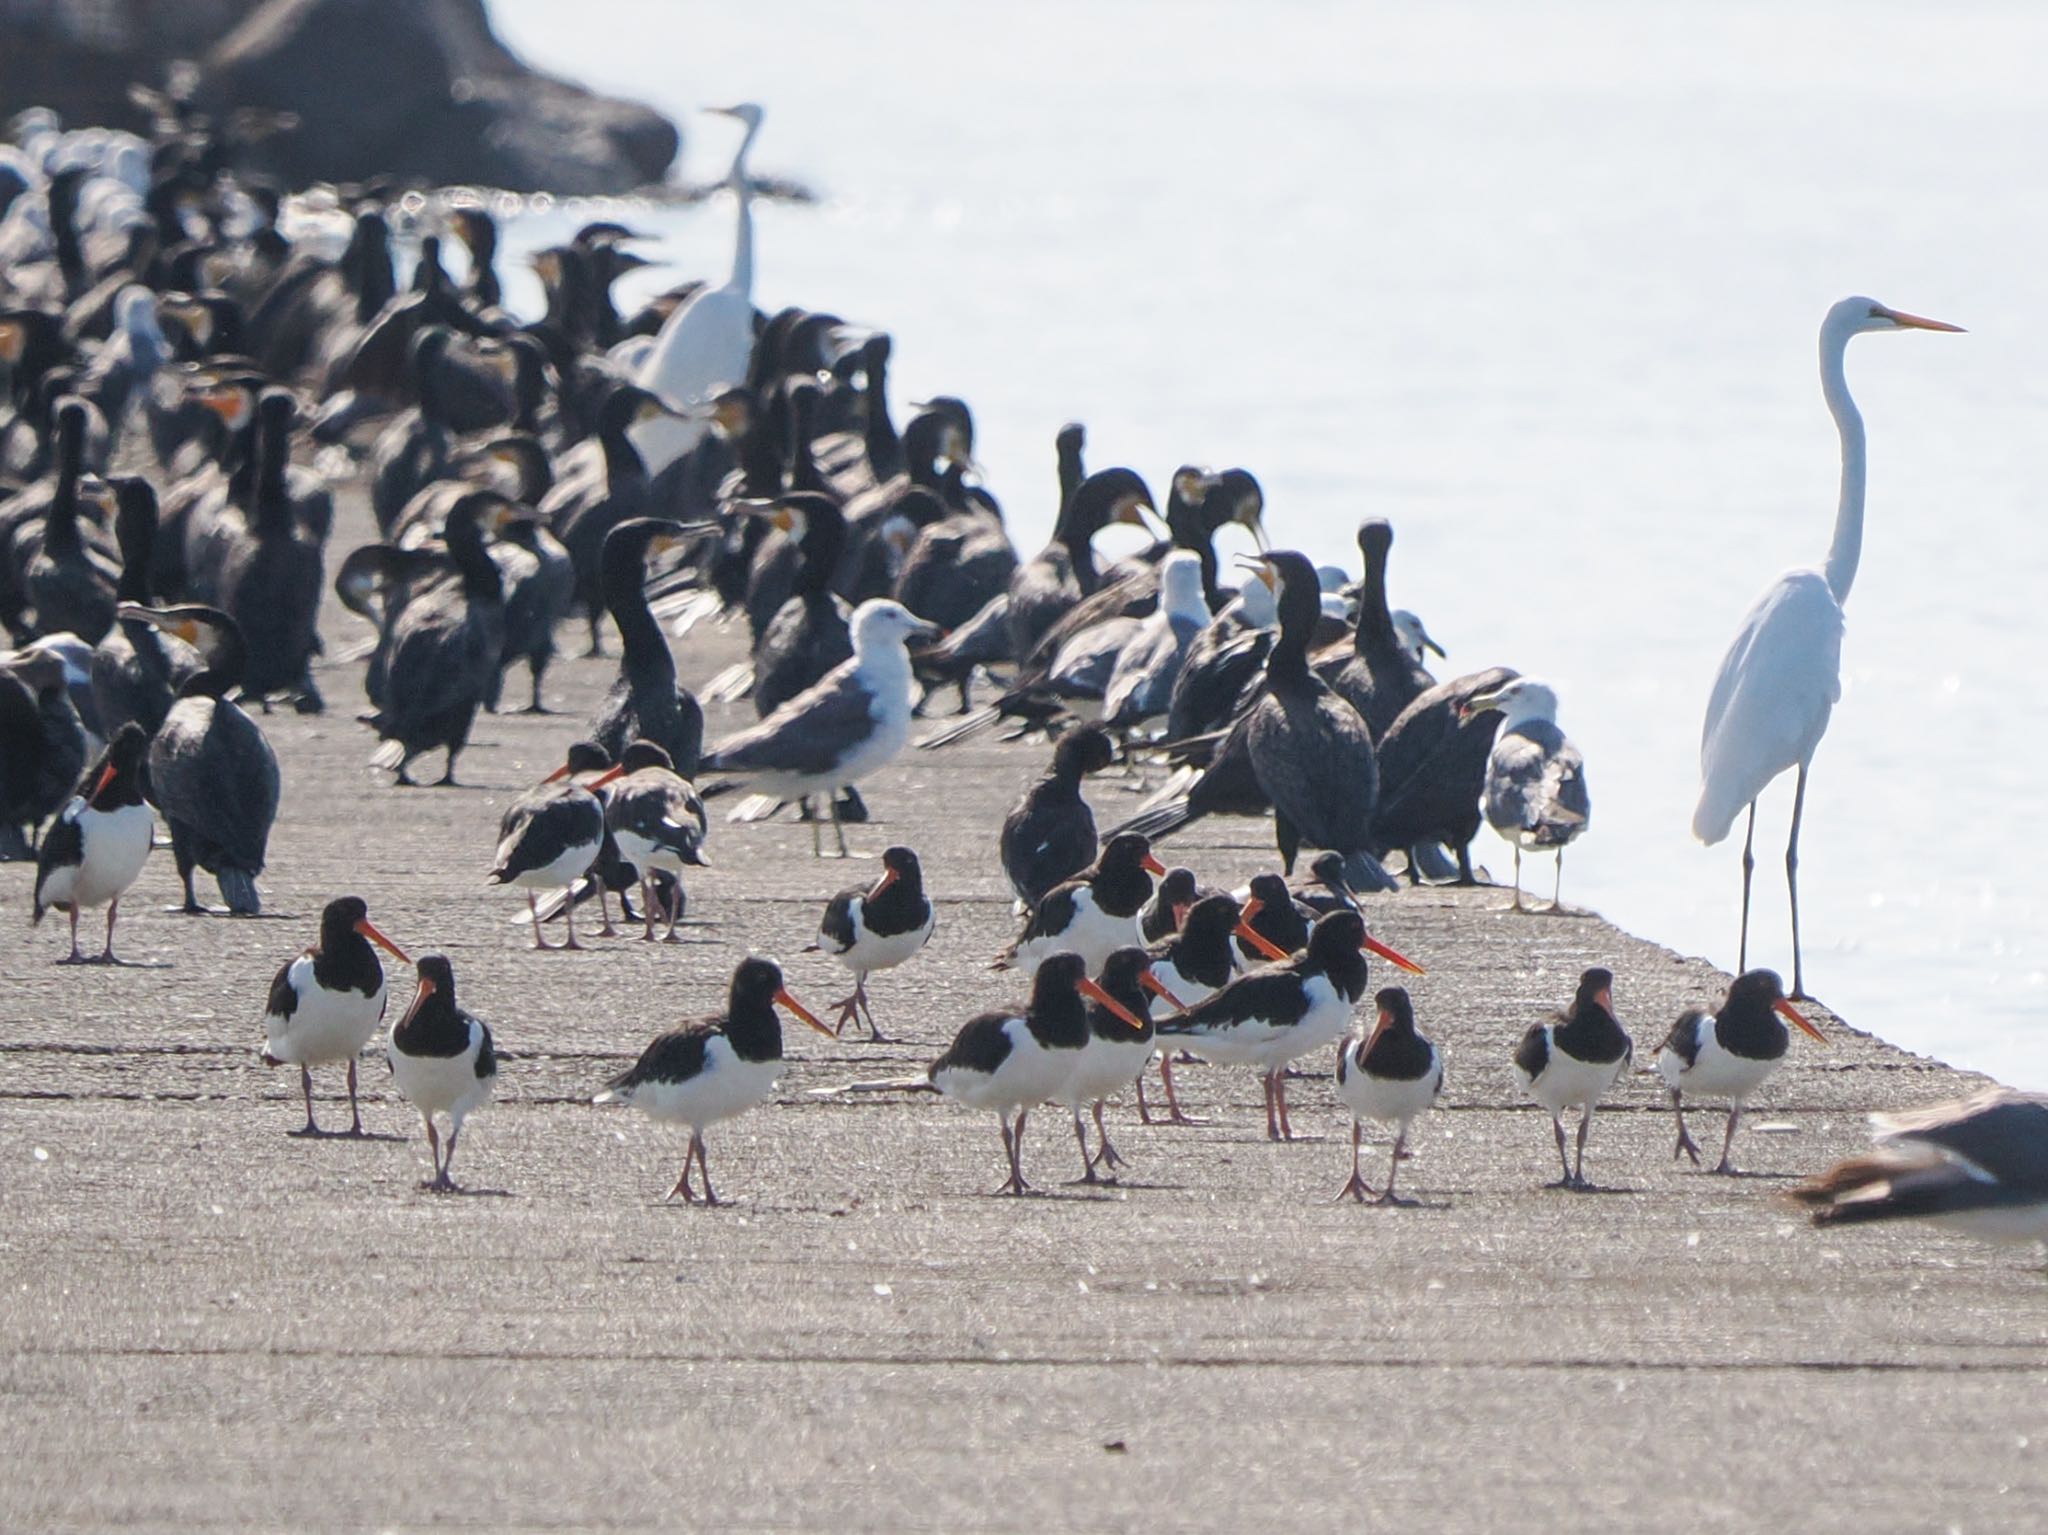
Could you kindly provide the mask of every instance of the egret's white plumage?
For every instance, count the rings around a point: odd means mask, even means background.
[[[1840,499],[1831,547],[1824,568],[1789,570],[1767,589],[1748,615],[1723,660],[1708,702],[1701,742],[1702,793],[1693,820],[1693,832],[1710,846],[1726,837],[1744,806],[1750,811],[1745,847],[1740,970],[1745,966],[1755,801],[1772,780],[1791,767],[1799,773],[1786,861],[1794,948],[1794,997],[1804,994],[1799,948],[1796,875],[1798,833],[1808,768],[1840,693],[1840,654],[1844,605],[1856,573],[1862,542],[1866,459],[1863,421],[1847,388],[1843,359],[1849,339],[1864,332],[1915,329],[1957,332],[1959,327],[1902,313],[1868,298],[1851,296],[1833,305],[1820,328],[1819,347],[1823,393],[1839,432],[1841,455]]]
[[[652,475],[688,452],[710,427],[709,406],[720,389],[746,383],[755,342],[751,195],[745,162],[765,115],[759,105],[744,103],[733,107],[710,109],[746,125],[726,179],[736,199],[736,240],[731,274],[724,284],[699,290],[670,315],[638,370],[638,383],[674,407],[706,407],[686,420],[666,415],[640,423],[628,431]]]

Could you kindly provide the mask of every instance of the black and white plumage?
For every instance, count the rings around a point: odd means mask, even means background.
[[[1016,968],[1029,975],[1050,955],[1067,950],[1080,955],[1088,971],[1098,970],[1112,951],[1141,942],[1137,915],[1153,891],[1153,877],[1167,872],[1152,854],[1147,839],[1132,832],[1111,838],[1094,864],[1075,877],[1056,886],[1035,904],[1018,938],[1001,953],[992,969]]]
[[[195,867],[212,872],[232,914],[256,915],[262,907],[255,880],[264,868],[269,835],[280,798],[281,780],[276,756],[260,728],[242,708],[224,695],[243,678],[245,646],[238,624],[223,611],[195,604],[154,609],[122,604],[119,618],[142,620],[177,637],[201,652],[205,667],[187,679],[151,743],[147,759],[150,793],[168,824],[188,914],[204,914],[193,887]]]
[[[924,887],[921,865],[915,850],[899,844],[883,851],[883,872],[871,886],[852,886],[837,893],[827,905],[820,925],[818,941],[809,947],[828,953],[855,976],[854,992],[839,1003],[835,1035],[842,1034],[848,1023],[863,1016],[873,1041],[881,1041],[864,989],[868,975],[902,965],[921,950],[933,934],[937,915]]]
[[[1396,1129],[1386,1185],[1373,1201],[1382,1204],[1409,1204],[1393,1192],[1397,1173],[1412,1123],[1435,1105],[1443,1086],[1443,1061],[1437,1047],[1416,1029],[1412,1000],[1404,987],[1389,986],[1376,993],[1376,1019],[1371,1029],[1344,1043],[1339,1050],[1335,1081],[1336,1095],[1353,1116],[1351,1177],[1338,1196],[1362,1201],[1372,1192],[1359,1172],[1361,1122],[1367,1118]]]
[[[1242,966],[1234,942],[1247,931],[1238,899],[1229,893],[1198,894],[1178,922],[1178,929],[1149,945],[1152,976],[1174,996],[1182,1009],[1206,1000],[1235,978]],[[1159,1051],[1160,1075],[1167,1102],[1167,1120],[1179,1124],[1195,1123],[1179,1106],[1172,1073],[1171,1052]],[[1139,1079],[1138,1106],[1142,1123],[1154,1122]]]
[[[100,758],[89,767],[76,795],[63,807],[44,834],[38,851],[31,917],[39,923],[46,909],[65,909],[70,921],[70,950],[63,963],[119,963],[112,946],[119,898],[138,879],[151,847],[155,819],[144,800],[141,777],[149,739],[141,726],[130,720],[117,731]],[[105,942],[101,954],[91,961],[80,953],[77,926],[83,908],[107,906]]]
[[[679,942],[676,930],[685,898],[681,876],[684,868],[710,865],[702,847],[708,835],[708,820],[702,800],[691,783],[675,771],[666,751],[651,741],[637,741],[628,746],[619,766],[622,776],[608,786],[604,798],[604,823],[621,858],[636,871],[641,883],[646,942],[654,940],[657,872],[668,873],[666,941]]]
[[[483,518],[499,519],[511,505],[498,492],[483,489],[465,494],[449,511],[444,536],[458,579],[437,586],[404,605],[391,628],[379,703],[378,730],[383,743],[372,757],[372,765],[393,770],[397,784],[412,785],[409,765],[416,755],[438,748],[446,749],[446,766],[439,785],[454,786],[455,760],[467,742],[477,710],[497,692],[505,630],[505,610],[501,572],[484,544]]]
[[[549,945],[542,935],[537,893],[544,889],[567,889],[589,870],[597,858],[605,837],[605,809],[596,792],[622,775],[625,769],[612,766],[609,755],[589,741],[572,744],[565,764],[512,803],[502,819],[494,864],[487,878],[492,883],[527,888],[535,949],[580,949],[573,928],[573,899],[565,907],[566,934],[560,945]]]
[[[1028,908],[1058,884],[1091,865],[1100,850],[1095,818],[1082,792],[1082,779],[1111,765],[1116,751],[1107,733],[1098,727],[1088,726],[1064,733],[1055,744],[1047,774],[1029,788],[1004,820],[999,843],[1002,866],[1019,901]]]
[[[892,599],[871,599],[858,606],[852,619],[853,655],[814,686],[797,695],[754,726],[724,739],[704,755],[703,770],[742,775],[751,787],[780,799],[793,800],[853,785],[891,763],[907,743],[912,706],[912,675],[906,640],[934,631]],[[847,856],[837,800],[830,807],[841,856]],[[821,853],[818,822],[813,821],[813,855]]]
[[[1149,954],[1135,945],[1114,951],[1103,964],[1095,982],[1119,1010],[1094,1002],[1088,1008],[1089,1035],[1076,1065],[1053,1102],[1071,1112],[1083,1163],[1081,1183],[1094,1185],[1126,1160],[1113,1147],[1102,1119],[1107,1097],[1137,1082],[1155,1050],[1149,991],[1178,1011],[1185,1004],[1153,975]],[[1083,1109],[1090,1110],[1098,1139],[1095,1151],[1090,1149]],[[1134,1030],[1129,1021],[1135,1017],[1141,1025]]]
[[[1260,1071],[1265,1094],[1268,1139],[1291,1139],[1283,1077],[1290,1062],[1334,1042],[1350,1025],[1354,1006],[1364,994],[1368,977],[1363,920],[1354,912],[1338,912],[1319,920],[1305,949],[1287,959],[1249,970],[1203,1001],[1158,1022],[1161,1047],[1179,1044],[1218,1064],[1249,1065]]]
[[[1516,1076],[1529,1096],[1552,1115],[1563,1176],[1550,1186],[1580,1190],[1590,1187],[1583,1176],[1583,1157],[1594,1109],[1606,1092],[1619,1081],[1633,1059],[1633,1042],[1612,1013],[1612,972],[1595,966],[1583,972],[1571,1008],[1529,1028],[1512,1056]],[[1580,1109],[1576,1165],[1567,1157],[1562,1115],[1572,1106]]]
[[[1522,676],[1468,703],[1468,712],[1497,709],[1502,719],[1487,762],[1483,803],[1488,822],[1514,849],[1515,877],[1514,910],[1523,911],[1520,884],[1521,853],[1526,849],[1555,852],[1559,889],[1563,848],[1586,829],[1591,811],[1582,757],[1556,724],[1557,695],[1546,683]],[[1550,911],[1561,910],[1555,889]]]
[[[1140,1035],[1146,1026],[1087,976],[1081,956],[1063,951],[1048,958],[1035,972],[1029,1004],[997,1009],[977,1015],[962,1027],[947,1050],[929,1067],[926,1078],[931,1088],[970,1107],[992,1109],[999,1115],[1010,1176],[996,1193],[1021,1195],[1031,1190],[1021,1171],[1021,1142],[1029,1110],[1061,1096],[1090,1038],[1087,1002],[1100,1003]]]
[[[1760,969],[1747,972],[1732,981],[1723,1003],[1713,1014],[1694,1007],[1681,1016],[1659,1049],[1654,1068],[1669,1090],[1679,1130],[1673,1158],[1686,1154],[1697,1167],[1701,1156],[1684,1123],[1683,1093],[1728,1099],[1729,1109],[1721,1159],[1713,1171],[1726,1174],[1735,1172],[1729,1156],[1742,1105],[1781,1065],[1789,1046],[1788,1021],[1819,1041],[1825,1036],[1785,998],[1781,976],[1772,970]]]
[[[1838,1164],[1794,1191],[1817,1225],[1838,1225],[1900,1219],[1925,1219],[1980,1240],[2004,1243],[2048,1243],[2048,1096],[1992,1087],[1961,1100],[1871,1116],[1878,1150]]]
[[[703,1130],[767,1101],[780,1075],[783,1058],[782,1026],[775,1009],[779,1005],[830,1038],[831,1032],[786,990],[781,969],[772,961],[753,956],[740,962],[731,979],[726,1010],[655,1038],[628,1070],[611,1080],[592,1102],[630,1104],[657,1120],[688,1125],[691,1133],[682,1173],[666,1197],[697,1201],[691,1180],[692,1162],[702,1171],[704,1203],[718,1205],[704,1160]]]
[[[417,990],[412,1004],[391,1029],[386,1052],[399,1091],[422,1115],[436,1175],[422,1186],[438,1192],[455,1192],[450,1168],[465,1118],[489,1100],[499,1070],[490,1029],[458,1005],[451,963],[444,955],[426,955],[417,962]],[[450,1125],[445,1141],[438,1138],[435,1115],[446,1115]]]
[[[1243,922],[1236,940],[1241,957],[1250,964],[1282,960],[1306,947],[1316,914],[1295,900],[1284,876],[1271,871],[1257,875],[1241,890],[1234,893],[1241,903]]]
[[[357,1096],[357,1058],[382,1023],[386,1006],[386,979],[373,943],[406,964],[410,957],[369,921],[365,901],[350,895],[329,902],[323,911],[318,942],[279,968],[269,990],[264,1021],[266,1041],[261,1058],[266,1065],[299,1064],[306,1115],[305,1126],[292,1134],[310,1137],[320,1135],[313,1109],[311,1067],[346,1061],[351,1118],[350,1137],[363,1134]]]

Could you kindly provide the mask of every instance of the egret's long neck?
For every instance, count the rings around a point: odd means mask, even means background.
[[[1857,572],[1862,542],[1866,473],[1866,442],[1863,420],[1849,392],[1843,367],[1848,335],[1823,331],[1820,344],[1821,371],[1824,396],[1839,431],[1841,456],[1840,494],[1834,531],[1824,575],[1837,604],[1845,602]]]
[[[734,158],[728,180],[736,195],[736,241],[729,289],[751,298],[753,275],[753,227],[751,209],[751,192],[746,163],[759,123],[749,127]]]

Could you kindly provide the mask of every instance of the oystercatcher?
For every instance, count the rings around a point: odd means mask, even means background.
[[[494,866],[487,878],[492,883],[527,887],[535,949],[580,949],[573,928],[573,891],[564,906],[566,936],[560,945],[548,945],[542,936],[537,893],[541,889],[568,889],[593,866],[605,834],[605,809],[595,791],[622,776],[625,769],[611,766],[609,756],[594,743],[585,741],[571,745],[565,764],[513,803],[502,819]]]
[[[872,886],[852,886],[833,896],[824,913],[817,940],[805,952],[823,950],[855,975],[853,993],[838,1004],[839,1017],[833,1034],[840,1035],[849,1022],[864,1017],[872,1041],[881,1041],[864,988],[868,974],[897,967],[922,950],[935,929],[936,911],[925,893],[920,862],[913,849],[900,845],[887,848],[882,855],[883,871]]]
[[[31,919],[38,924],[47,908],[63,909],[69,914],[70,952],[61,964],[97,963],[119,964],[112,945],[119,899],[139,876],[152,844],[153,816],[143,797],[140,774],[149,739],[140,724],[130,721],[121,726],[97,762],[89,767],[76,794],[53,820],[38,849]],[[104,904],[107,908],[105,939],[101,955],[86,959],[78,947],[78,925],[81,909]]]
[[[1056,886],[1037,903],[1018,938],[999,956],[992,969],[1016,968],[1029,975],[1051,954],[1068,950],[1081,956],[1087,971],[1098,970],[1111,952],[1139,941],[1137,914],[1153,891],[1152,876],[1166,874],[1143,835],[1127,832],[1111,839],[1093,866],[1079,875]]]
[[[1283,1078],[1289,1062],[1335,1041],[1349,1025],[1353,1008],[1364,993],[1367,981],[1367,939],[1362,918],[1356,912],[1337,912],[1318,920],[1304,949],[1291,957],[1247,971],[1211,997],[1157,1024],[1161,1042],[1185,1043],[1199,1055],[1222,1064],[1247,1064],[1260,1069],[1265,1093],[1268,1139],[1291,1139]]]
[[[921,1082],[874,1084],[883,1087],[926,1087],[974,1108],[990,1108],[999,1114],[1010,1177],[995,1193],[1021,1195],[1031,1190],[1021,1171],[1021,1143],[1029,1109],[1060,1096],[1090,1037],[1086,1001],[1096,1001],[1140,1035],[1146,1024],[1087,976],[1081,956],[1064,951],[1048,957],[1035,971],[1029,1004],[985,1012],[967,1021]]]
[[[1153,975],[1187,1006],[1203,1002],[1237,975],[1239,966],[1232,935],[1249,932],[1242,919],[1242,908],[1234,895],[1219,893],[1202,897],[1189,908],[1178,932],[1148,948]],[[1171,1051],[1161,1050],[1159,1054],[1161,1082],[1167,1098],[1168,1122],[1180,1124],[1197,1123],[1180,1109],[1172,1075]],[[1153,1122],[1139,1077],[1138,1106],[1142,1123]]]
[[[426,955],[416,962],[418,989],[411,1005],[390,1031],[387,1055],[399,1090],[422,1114],[436,1175],[421,1186],[441,1193],[457,1190],[449,1172],[463,1120],[491,1097],[498,1069],[491,1032],[484,1023],[458,1006],[451,962],[443,955]],[[444,1143],[438,1139],[433,1115],[445,1113],[451,1126]]]
[[[1102,1182],[1097,1166],[1108,1172],[1125,1162],[1110,1141],[1102,1119],[1106,1097],[1133,1083],[1142,1073],[1155,1047],[1148,991],[1163,998],[1173,1009],[1182,1010],[1185,1004],[1154,975],[1147,951],[1132,945],[1112,952],[1095,981],[1117,1009],[1098,1002],[1087,1007],[1088,1039],[1063,1089],[1051,1100],[1071,1112],[1083,1162],[1082,1184]],[[1082,1110],[1090,1107],[1100,1147],[1091,1154]],[[1130,1027],[1132,1017],[1141,1021],[1137,1030]]]
[[[1551,1187],[1581,1190],[1590,1187],[1583,1175],[1583,1157],[1594,1109],[1604,1094],[1619,1080],[1633,1059],[1633,1042],[1612,1013],[1612,973],[1596,966],[1583,972],[1571,1008],[1529,1028],[1513,1055],[1516,1075],[1531,1098],[1551,1113],[1563,1174]],[[1567,1158],[1562,1119],[1566,1109],[1575,1106],[1580,1109],[1576,1165]]]
[[[1169,937],[1179,930],[1192,906],[1202,893],[1195,872],[1183,866],[1169,868],[1139,913],[1140,940],[1148,945]]]
[[[1694,1007],[1680,1017],[1658,1052],[1654,1066],[1669,1089],[1679,1131],[1673,1158],[1686,1154],[1698,1167],[1701,1153],[1685,1127],[1682,1093],[1728,1098],[1730,1102],[1721,1160],[1712,1171],[1726,1175],[1736,1172],[1729,1156],[1742,1105],[1782,1063],[1791,1040],[1784,1019],[1823,1043],[1823,1034],[1785,998],[1781,976],[1767,968],[1748,971],[1731,982],[1725,1000],[1713,1015]]]
[[[668,752],[657,743],[639,739],[628,746],[619,764],[620,776],[610,784],[604,797],[604,822],[622,859],[636,871],[640,882],[645,941],[654,940],[657,871],[670,874],[665,941],[679,942],[676,928],[685,902],[681,876],[684,867],[706,867],[711,862],[701,849],[709,830],[704,804],[690,781],[677,773]]]
[[[1395,1178],[1412,1122],[1432,1108],[1443,1091],[1443,1059],[1434,1044],[1416,1030],[1412,1000],[1403,986],[1388,986],[1376,993],[1377,1016],[1371,1030],[1346,1042],[1339,1050],[1335,1082],[1336,1093],[1353,1116],[1351,1177],[1336,1198],[1351,1197],[1362,1202],[1371,1191],[1358,1170],[1362,1120],[1368,1118],[1397,1127],[1387,1184],[1374,1202],[1387,1205],[1409,1204],[1394,1194]]]
[[[1245,960],[1253,963],[1282,959],[1299,951],[1307,944],[1314,915],[1296,903],[1283,875],[1269,872],[1255,876],[1238,895],[1243,907],[1245,931],[1238,935],[1239,950]]]
[[[1818,1226],[1921,1217],[1987,1242],[2048,1242],[2048,1096],[1990,1087],[1966,1099],[1871,1117],[1879,1149],[1870,1155],[1840,1163],[1794,1191],[1794,1198],[1812,1207],[1811,1218]]]
[[[407,964],[410,957],[368,920],[366,903],[360,897],[346,896],[330,901],[323,910],[318,943],[282,966],[271,983],[264,1022],[267,1043],[260,1057],[265,1065],[299,1064],[307,1123],[292,1135],[311,1137],[321,1135],[313,1111],[311,1066],[346,1061],[351,1116],[350,1137],[363,1135],[357,1096],[359,1055],[383,1019],[386,1006],[386,979],[373,943]]]
[[[720,1204],[710,1184],[703,1139],[705,1127],[732,1118],[768,1099],[780,1074],[783,1052],[782,1026],[775,1009],[778,1004],[827,1037],[833,1033],[787,991],[779,965],[766,959],[749,956],[733,972],[725,1011],[660,1036],[648,1045],[634,1065],[608,1083],[592,1102],[632,1104],[657,1120],[688,1124],[691,1132],[682,1173],[666,1197],[697,1201],[691,1182],[692,1158],[703,1173],[703,1202]]]

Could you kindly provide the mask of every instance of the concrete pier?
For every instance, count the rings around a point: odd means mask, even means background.
[[[814,862],[802,824],[716,825],[683,946],[594,938],[583,954],[530,953],[515,894],[484,887],[500,811],[577,736],[614,663],[570,660],[549,679],[556,715],[482,718],[457,789],[396,789],[368,766],[358,664],[325,671],[326,716],[269,715],[285,789],[258,921],[178,917],[172,859],[160,850],[123,910],[124,969],[61,969],[62,918],[29,929],[29,867],[0,872],[0,1524],[8,1529],[1431,1530],[2025,1530],[2048,1518],[2048,1285],[2031,1254],[1985,1250],[1922,1228],[1816,1233],[1783,1200],[1787,1181],[1866,1144],[1864,1113],[1964,1093],[1978,1081],[1825,1020],[1829,1049],[1800,1038],[1736,1145],[1749,1177],[1713,1178],[1674,1162],[1666,1102],[1641,1075],[1596,1119],[1587,1166],[1601,1193],[1557,1192],[1551,1128],[1519,1096],[1508,1059],[1522,1028],[1568,1000],[1581,967],[1606,964],[1643,1065],[1682,1006],[1714,1003],[1726,977],[1593,919],[1510,915],[1505,891],[1414,891],[1374,901],[1375,931],[1430,970],[1407,983],[1449,1066],[1445,1105],[1422,1126],[1401,1180],[1420,1208],[1383,1211],[1329,1203],[1348,1170],[1348,1132],[1317,1057],[1291,1093],[1299,1143],[1267,1144],[1252,1074],[1206,1066],[1177,1074],[1199,1127],[1139,1127],[1128,1103],[1110,1121],[1130,1169],[1115,1189],[1070,1190],[1079,1154],[1056,1110],[1035,1114],[1024,1160],[1043,1197],[1004,1201],[994,1119],[927,1096],[816,1099],[812,1087],[918,1070],[966,1018],[1016,989],[986,965],[1015,928],[993,849],[999,817],[1044,761],[1042,747],[988,743],[907,756],[866,790],[878,822],[849,831],[862,860]],[[349,891],[410,951],[451,956],[464,1003],[492,1024],[504,1059],[498,1097],[464,1132],[456,1197],[424,1194],[421,1127],[374,1056],[362,1065],[371,1140],[300,1141],[297,1075],[258,1063],[264,994],[277,965],[313,940],[321,903]],[[836,965],[801,953],[832,890],[872,878],[886,842],[916,846],[942,913],[928,952],[869,987],[889,1044],[831,1043],[793,1026],[780,1098],[708,1138],[722,1210],[661,1203],[682,1162],[682,1137],[587,1099],[657,1031],[716,1006],[739,956],[773,954],[815,1011],[847,989]],[[1161,856],[1230,885],[1272,862],[1268,825],[1223,820],[1165,844]],[[686,680],[700,681],[738,654],[734,636],[700,632],[678,645]],[[339,1072],[317,1081],[323,1123],[346,1124]],[[1115,779],[1093,787],[1105,823],[1137,802]],[[365,510],[351,499],[329,565],[364,535]],[[329,599],[330,653],[363,636]]]

